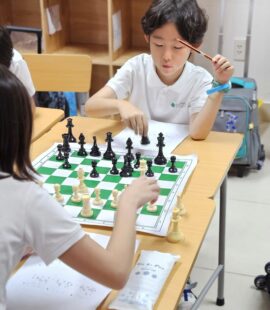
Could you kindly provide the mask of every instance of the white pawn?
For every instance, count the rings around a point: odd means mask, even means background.
[[[147,211],[150,212],[156,212],[157,211],[157,207],[155,203],[156,202],[152,202],[152,201],[148,203],[146,207]]]
[[[146,160],[142,159],[140,161],[140,169],[139,167],[140,172],[140,176],[144,176],[146,172],[147,168],[146,164]]]
[[[111,202],[111,207],[113,208],[117,208],[118,200],[118,191],[119,190],[115,189],[113,191],[112,189],[112,194],[113,200]]]
[[[177,201],[176,206],[179,210],[179,215],[182,216],[186,214],[187,212],[182,202],[182,199],[181,194],[178,194],[177,197]]]
[[[78,186],[74,185],[72,187],[73,193],[71,199],[71,201],[77,203],[81,201],[82,199],[81,195],[78,193]]]
[[[77,172],[78,177],[79,181],[79,185],[78,189],[79,193],[83,193],[87,194],[88,192],[87,186],[85,185],[84,181],[85,177],[84,176],[84,170],[80,167]]]
[[[54,184],[55,195],[55,199],[59,202],[62,203],[64,201],[64,197],[61,195],[60,190],[60,184]]]
[[[181,217],[179,215],[179,210],[178,208],[174,208],[172,216],[171,225],[167,236],[167,240],[172,243],[176,243],[184,240],[184,236],[182,232],[179,229],[179,222]]]
[[[99,206],[103,205],[103,201],[100,196],[100,190],[99,188],[95,188],[94,190],[95,194],[95,199],[93,200],[93,204],[97,206]]]
[[[91,209],[90,202],[90,196],[85,194],[85,195],[82,196],[83,206],[82,210],[81,211],[81,215],[85,217],[91,217],[93,214],[93,210]]]

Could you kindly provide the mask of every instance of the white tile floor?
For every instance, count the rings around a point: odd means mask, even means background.
[[[256,290],[253,282],[255,277],[260,274],[265,274],[264,267],[267,262],[270,262],[270,142],[270,125],[265,123],[261,127],[261,132],[262,142],[265,146],[266,158],[264,165],[261,171],[255,171],[242,178],[229,176],[227,184],[227,212],[226,235],[226,255],[225,278],[225,304],[222,308],[215,305],[217,293],[217,284],[215,283],[209,291],[203,303],[199,308],[203,310],[213,310],[217,309],[222,310],[263,310],[270,309],[270,295],[264,292]],[[219,209],[218,207],[203,244],[191,275],[191,281],[198,281],[198,286],[194,291],[195,294],[199,292],[217,265],[218,237],[218,227]],[[217,205],[218,206],[218,197],[216,197]]]

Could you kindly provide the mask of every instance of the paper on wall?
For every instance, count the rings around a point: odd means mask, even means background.
[[[59,4],[57,4],[46,8],[46,12],[48,27],[48,31],[49,35],[51,35],[58,31],[62,30],[62,27],[60,17],[60,8]]]

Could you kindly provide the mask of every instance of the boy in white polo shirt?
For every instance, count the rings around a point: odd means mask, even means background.
[[[191,137],[198,140],[205,139],[212,127],[223,96],[223,91],[214,93],[208,96],[206,91],[212,87],[212,81],[214,86],[227,84],[233,73],[233,68],[227,59],[219,54],[212,59],[214,78],[204,69],[188,62],[191,50],[177,40],[180,39],[185,41],[197,48],[201,45],[207,26],[207,21],[204,11],[200,8],[195,0],[155,0],[142,19],[142,25],[146,40],[149,44],[151,55],[141,54],[130,59],[119,69],[114,77],[100,90],[89,99],[86,104],[86,114],[95,117],[119,114],[123,122],[137,133],[143,136],[147,136],[148,128],[148,119],[172,123],[189,124],[189,132]]]

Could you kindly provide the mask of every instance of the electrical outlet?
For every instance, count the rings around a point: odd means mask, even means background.
[[[239,61],[243,61],[245,60],[246,44],[246,39],[235,39],[234,42],[234,60]]]

